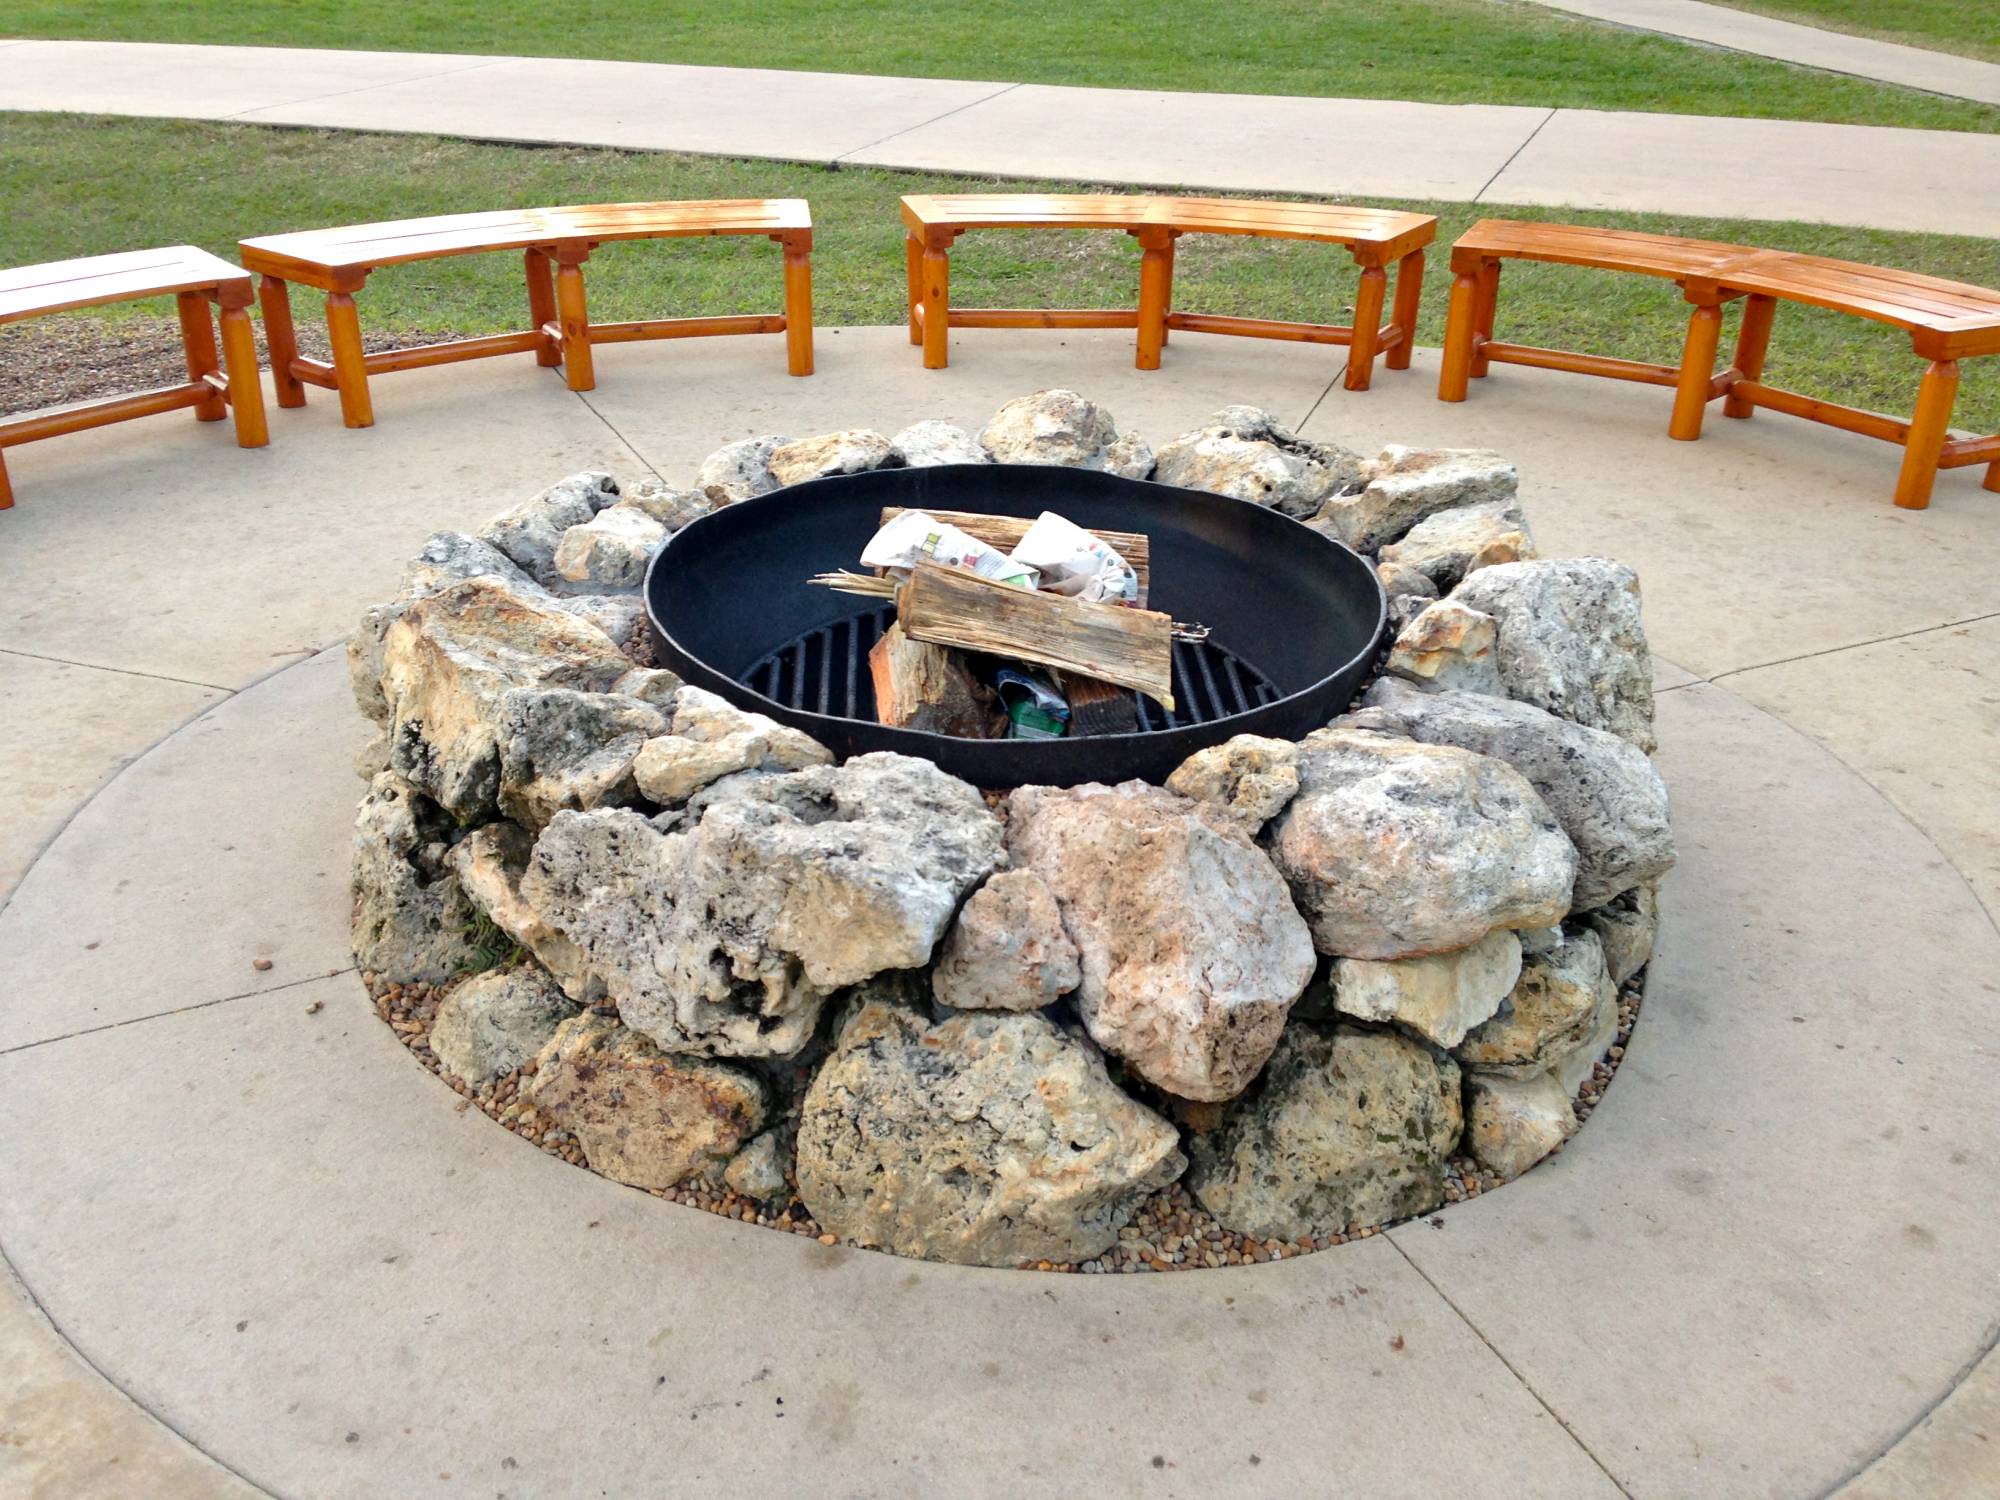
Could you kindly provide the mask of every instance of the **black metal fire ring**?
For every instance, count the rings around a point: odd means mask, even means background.
[[[1269,508],[1213,494],[1054,465],[953,465],[884,470],[812,481],[718,510],[680,530],[653,558],[644,586],[649,624],[660,664],[741,706],[803,730],[842,758],[878,750],[915,755],[984,788],[1164,779],[1186,756],[1242,732],[1296,740],[1344,709],[1375,661],[1387,626],[1387,600],[1370,563],[1338,542]],[[880,603],[809,586],[812,573],[853,566],[887,506],[1033,517],[1051,509],[1088,528],[1142,532],[1151,540],[1151,607],[1210,627],[1207,644],[1177,643],[1174,668],[1176,715],[1143,699],[1140,733],[1041,740],[964,740],[876,723],[865,656],[890,613]]]

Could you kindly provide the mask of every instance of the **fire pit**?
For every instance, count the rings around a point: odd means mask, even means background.
[[[809,734],[841,758],[877,750],[916,755],[984,788],[1164,778],[1189,755],[1241,733],[1298,739],[1344,708],[1379,652],[1387,601],[1372,566],[1343,544],[1269,508],[1228,497],[1084,470],[1051,466],[959,464],[875,471],[812,481],[718,510],[677,532],[653,558],[644,593],[660,663],[737,704]],[[967,740],[877,723],[867,655],[894,614],[892,607],[799,585],[812,574],[852,564],[889,507],[1032,517],[1052,509],[1088,528],[1145,533],[1151,539],[1153,588],[1148,607],[1208,627],[1205,641],[1175,643],[1173,712],[1141,695],[1138,733],[1037,740]]]
[[[1539,558],[1509,461],[1493,452],[1388,448],[1372,458],[1289,432],[1263,411],[1231,406],[1155,453],[1074,391],[1010,401],[977,436],[942,423],[729,443],[683,488],[581,473],[517,503],[475,534],[433,535],[349,644],[356,701],[380,731],[356,764],[368,784],[353,830],[353,953],[381,1018],[460,1095],[542,1150],[658,1196],[791,1233],[957,1263],[1092,1272],[1212,1268],[1321,1250],[1499,1185],[1560,1148],[1592,1110],[1630,1033],[1673,841],[1653,748],[1651,669],[1632,571],[1607,558]],[[1069,623],[1069,636],[968,632],[982,603],[924,604],[925,582],[974,574],[921,561],[896,591],[894,632],[875,576],[808,581],[854,564],[886,510],[900,507],[1008,533],[1045,510],[1121,539],[1142,609],[981,584]],[[877,723],[873,672],[898,726],[947,702],[901,644],[963,651],[963,685],[998,642],[1064,672],[1070,732],[1056,739],[964,739]],[[972,691],[926,727],[997,728]],[[1107,667],[1160,695],[1103,711]],[[1143,672],[1104,643],[1147,632]]]

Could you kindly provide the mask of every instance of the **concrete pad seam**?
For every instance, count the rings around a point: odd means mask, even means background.
[[[912,125],[891,132],[874,140],[859,145],[830,159],[829,164],[836,167],[848,157],[874,148],[888,141],[927,127],[941,120],[986,103],[1023,86],[1022,82],[1016,81],[1002,86],[991,93]]]
[[[482,59],[467,66],[447,69],[428,74],[367,84],[354,88],[249,106],[233,113],[214,117],[221,120],[238,120],[265,110],[294,108],[330,99],[406,85],[488,68],[503,62],[517,61],[507,56]]]
[[[589,392],[575,392],[582,405],[606,427],[628,451],[632,453],[660,483],[672,488],[671,484],[659,470],[589,398]]]
[[[1725,670],[1704,681],[1718,684],[1723,679],[1873,646],[1959,628],[2000,618],[2000,612],[1989,612],[1980,615],[1897,633]]]
[[[1555,117],[1558,112],[1557,108],[1550,108],[1544,117],[1468,201],[1475,203],[1484,202],[1485,195],[1520,155],[1538,137],[1541,132]]]
[[[344,968],[321,972],[266,988],[244,991],[140,1016],[129,1017],[102,1025],[35,1040],[0,1049],[0,1058],[10,1057],[23,1052],[70,1040],[158,1020],[187,1014],[243,1000],[277,995],[304,985],[319,983],[359,971],[351,965]]]
[[[12,647],[0,646],[0,654],[80,668],[87,670],[139,677],[233,694],[238,690],[222,684],[94,662],[86,662],[64,657],[22,650]]]
[[[24,1303],[68,1353],[146,1418],[164,1429],[202,1458],[257,1492],[277,1499],[274,1492],[257,1483],[214,1453],[203,1447],[173,1423],[135,1397],[84,1351],[55,1319],[6,1252],[0,1245],[0,1270],[8,1284],[6,1290]]]
[[[1981,1347],[1956,1371],[1942,1393],[1911,1420],[1821,1496],[1821,1500],[1833,1500],[1850,1484],[1861,1478],[1890,1454],[1957,1391],[1987,1357],[2000,1347],[2000,1321],[1989,1325],[1987,1336]]]
[[[1580,1436],[1570,1424],[1534,1387],[1505,1355],[1404,1248],[1398,1239],[1399,1229],[1390,1229],[1382,1235],[1410,1267],[1431,1289],[1557,1424],[1627,1500],[1635,1500],[1632,1493]]]

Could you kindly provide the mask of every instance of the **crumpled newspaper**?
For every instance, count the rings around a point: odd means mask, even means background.
[[[915,509],[897,515],[878,530],[860,556],[864,566],[907,571],[926,560],[949,566],[965,568],[984,578],[1033,591],[1040,583],[1037,569],[988,545],[958,527]]]
[[[1038,572],[1041,589],[1086,601],[1137,606],[1139,591],[1137,572],[1102,539],[1054,512],[1044,511],[1016,544],[1010,554],[1013,560]]]

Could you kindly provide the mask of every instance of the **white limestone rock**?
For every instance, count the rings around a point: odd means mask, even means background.
[[[1649,882],[1623,892],[1612,901],[1580,915],[1579,920],[1599,937],[1605,956],[1607,971],[1614,985],[1622,985],[1650,960],[1657,934],[1658,918],[1657,885]]]
[[[593,593],[636,591],[643,583],[648,564],[668,535],[664,525],[637,509],[615,504],[584,523],[565,530],[553,556],[553,567],[564,581]]]
[[[1491,1018],[1511,993],[1522,968],[1522,945],[1513,932],[1499,929],[1467,947],[1447,953],[1399,960],[1335,959],[1332,968],[1333,1005],[1339,1012],[1363,1020],[1395,1023],[1444,1049],[1456,1046],[1473,1027]]]
[[[1676,857],[1666,786],[1644,751],[1618,736],[1561,719],[1534,706],[1504,698],[1457,692],[1423,692],[1385,677],[1373,684],[1364,699],[1373,723],[1392,721],[1398,732],[1425,743],[1453,745],[1504,761],[1525,776],[1553,813],[1577,851],[1577,876],[1570,903],[1575,911],[1598,906],[1634,886],[1655,881],[1673,866]]]
[[[1219,745],[1195,752],[1168,776],[1167,789],[1215,808],[1249,838],[1254,840],[1266,824],[1287,805],[1298,789],[1297,745],[1291,741],[1241,733]]]
[[[613,509],[636,511],[661,525],[669,535],[714,510],[714,503],[700,490],[674,490],[656,479],[648,478],[627,487]]]
[[[1533,537],[1517,501],[1509,497],[1438,512],[1417,523],[1401,540],[1382,547],[1379,556],[1382,566],[1408,568],[1428,577],[1439,590],[1448,591],[1470,573],[1487,566],[1533,559],[1538,556]]]
[[[786,1174],[784,1152],[776,1130],[767,1130],[750,1141],[730,1162],[723,1174],[725,1184],[741,1196],[759,1203],[781,1204],[789,1197],[790,1187]]]
[[[620,488],[608,473],[586,472],[573,475],[495,517],[478,534],[478,539],[490,544],[541,585],[552,589],[563,585],[555,566],[555,553],[566,530],[588,522],[599,511],[616,502]]]
[[[788,443],[773,450],[768,468],[781,487],[798,484],[819,478],[870,471],[891,462],[892,450],[888,437],[869,429],[849,429]]]
[[[1031,1260],[1081,1262],[1110,1248],[1146,1197],[1177,1179],[1186,1166],[1175,1127],[1116,1088],[1095,1051],[1036,1014],[970,1011],[932,1025],[908,1009],[871,999],[852,1013],[803,1100],[796,1170],[800,1197],[822,1228],[847,1240],[905,1255],[964,1264],[1009,1267]]]
[[[1570,1098],[1555,1075],[1547,1072],[1522,1081],[1477,1072],[1465,1075],[1466,1146],[1479,1165],[1507,1179],[1517,1177],[1562,1145],[1579,1126]]]
[[[507,692],[501,704],[499,810],[531,831],[541,829],[559,810],[631,805],[640,795],[633,764],[645,742],[667,730],[667,718],[656,708],[640,700],[605,692],[582,692],[566,689],[528,688]]]
[[[447,862],[467,900],[510,939],[527,950],[573,1000],[581,1004],[592,1004],[606,996],[603,982],[590,973],[582,951],[542,918],[521,895],[520,886],[535,843],[529,832],[512,823],[496,822],[477,829],[451,848]]]
[[[1416,957],[1465,947],[1497,928],[1542,927],[1558,921],[1568,912],[1577,856],[1553,815],[1524,777],[1503,762],[1449,746],[1429,745],[1340,725],[1315,732],[1299,745],[1300,790],[1268,835],[1272,858],[1287,880],[1322,953],[1377,960]]]
[[[1187,1187],[1224,1227],[1263,1239],[1340,1233],[1430,1211],[1443,1201],[1446,1162],[1461,1136],[1460,1072],[1450,1059],[1403,1035],[1344,1024],[1327,1029],[1300,1023],[1289,1028],[1254,1091],[1226,1107],[1218,1127],[1194,1137]]]
[[[390,982],[439,983],[483,962],[471,932],[476,916],[446,864],[453,830],[448,820],[399,775],[387,770],[376,776],[358,808],[352,840],[350,941],[357,967]]]
[[[951,464],[984,464],[992,461],[977,439],[970,432],[949,422],[933,419],[915,423],[899,432],[891,439],[892,462],[907,467],[927,467]]]
[[[1076,1006],[1092,1038],[1154,1084],[1186,1099],[1227,1100],[1244,1089],[1270,1055],[1290,1009],[1317,966],[1311,938],[1271,863],[1226,817],[1161,788],[1134,781],[1115,786],[1021,787],[1008,801],[1007,847],[1015,863],[1039,873],[1057,898],[1064,926],[1081,953],[1082,975]]]
[[[1057,901],[1044,880],[1032,870],[1005,870],[990,877],[966,902],[945,941],[931,984],[938,1003],[957,1009],[1039,1010],[1075,989],[1082,980],[1079,953],[1063,927]]]
[[[676,693],[672,734],[650,740],[639,749],[635,766],[638,785],[648,799],[665,807],[684,803],[703,788],[728,775],[747,770],[789,771],[833,763],[833,754],[808,735],[764,716],[738,709],[719,696],[702,688],[684,686]]]
[[[1371,553],[1400,539],[1424,518],[1462,506],[1514,500],[1519,485],[1516,467],[1496,453],[1483,450],[1420,449],[1393,444],[1363,467],[1364,485],[1352,492],[1333,495],[1312,518],[1326,525],[1337,537],[1356,550]]]
[[[540,1055],[527,1096],[537,1109],[575,1136],[589,1166],[605,1177],[643,1189],[666,1189],[697,1175],[720,1176],[745,1142],[762,1128],[770,1105],[763,1081],[744,1067],[663,1053],[646,1038],[606,1017],[587,1011],[563,1022]]]
[[[628,1023],[670,1051],[743,1056],[788,1056],[806,1045],[827,995],[880,973],[926,966],[966,895],[1003,862],[1000,825],[976,790],[923,761],[890,753],[790,773],[735,775],[705,790],[670,834],[628,809],[558,814],[540,837],[520,889],[539,916],[577,945]]]
[[[1423,688],[1504,695],[1496,652],[1499,628],[1492,617],[1450,598],[1427,603],[1396,635],[1384,671]]]
[[[635,594],[594,594],[560,597],[555,600],[556,606],[600,630],[621,650],[627,649],[638,640],[646,628],[646,605],[642,596]]]
[[[695,487],[715,506],[733,504],[768,493],[781,486],[769,467],[772,454],[792,440],[779,435],[761,435],[726,444],[705,458],[697,473]]]
[[[1605,558],[1526,561],[1484,568],[1470,575],[1449,596],[1452,601],[1494,617],[1497,629],[1496,658],[1506,695],[1570,720],[1620,735],[1649,753],[1655,748],[1651,659],[1642,623],[1639,583],[1630,568]]]
[[[1587,1077],[1616,1032],[1616,989],[1606,972],[1601,944],[1593,931],[1569,932],[1560,948],[1525,958],[1519,980],[1495,1017],[1473,1029],[1452,1053],[1467,1070],[1521,1079],[1553,1071],[1570,1097]]]
[[[495,1082],[538,1054],[563,1022],[578,1011],[552,978],[531,962],[478,975],[457,986],[439,1005],[428,1034],[429,1047],[447,1073],[477,1090]]]
[[[1330,497],[1360,486],[1363,466],[1359,456],[1339,446],[1303,440],[1263,410],[1246,406],[1229,406],[1213,414],[1204,426],[1174,439],[1159,451],[1154,477],[1161,483],[1222,494],[1279,510],[1283,514],[1301,519],[1313,516]]]
[[[1113,448],[1120,441],[1111,413],[1074,391],[1055,387],[1018,398],[1003,405],[980,434],[980,442],[996,463],[1059,465],[1100,470],[1113,469]],[[1130,444],[1118,451],[1117,460],[1129,469],[1136,455]]]

